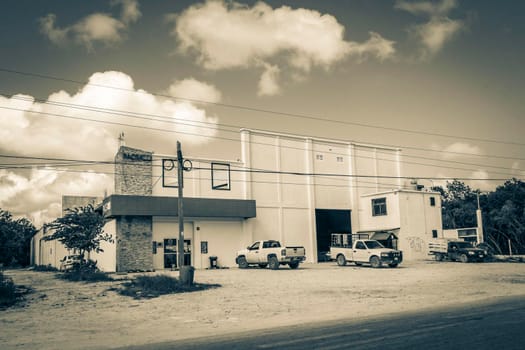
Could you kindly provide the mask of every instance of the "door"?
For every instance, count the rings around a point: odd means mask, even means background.
[[[164,250],[164,268],[173,268],[177,267],[177,239],[173,238],[166,238],[168,239],[164,239],[164,244],[163,242]]]
[[[353,251],[353,260],[359,262],[368,262],[370,257],[369,256],[370,253],[365,245],[362,241],[358,241],[355,245]]]
[[[260,242],[256,242],[249,247],[246,258],[249,263],[258,263],[260,260]]]

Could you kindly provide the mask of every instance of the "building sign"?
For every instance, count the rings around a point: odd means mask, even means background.
[[[152,155],[150,154],[143,154],[131,153],[123,152],[122,155],[123,155],[123,159],[127,160],[136,161],[151,161],[152,159]]]

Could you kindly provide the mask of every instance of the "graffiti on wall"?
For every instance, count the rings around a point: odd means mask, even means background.
[[[425,247],[424,241],[422,238],[415,236],[411,236],[413,237],[407,237],[406,239],[408,240],[410,248],[414,251],[417,252],[423,252],[423,251]]]

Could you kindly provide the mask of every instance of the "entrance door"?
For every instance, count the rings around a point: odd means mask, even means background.
[[[318,261],[322,261],[323,258],[330,249],[331,233],[351,233],[351,210],[319,209],[315,209],[316,219],[316,233],[317,241]]]
[[[177,260],[178,252],[177,239],[173,238],[164,239],[164,268],[178,268],[178,258]],[[188,266],[191,265],[191,240],[187,239],[189,240],[184,240],[184,264]]]

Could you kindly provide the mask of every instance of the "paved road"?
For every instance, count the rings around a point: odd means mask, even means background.
[[[525,298],[514,298],[486,304],[478,304],[456,309],[445,310],[429,313],[413,313],[387,317],[363,320],[342,320],[335,322],[312,324],[224,336],[155,344],[139,347],[130,347],[126,349],[197,349],[201,350],[236,349],[314,349],[318,350],[355,349],[495,349],[503,350],[511,349],[525,349]]]

